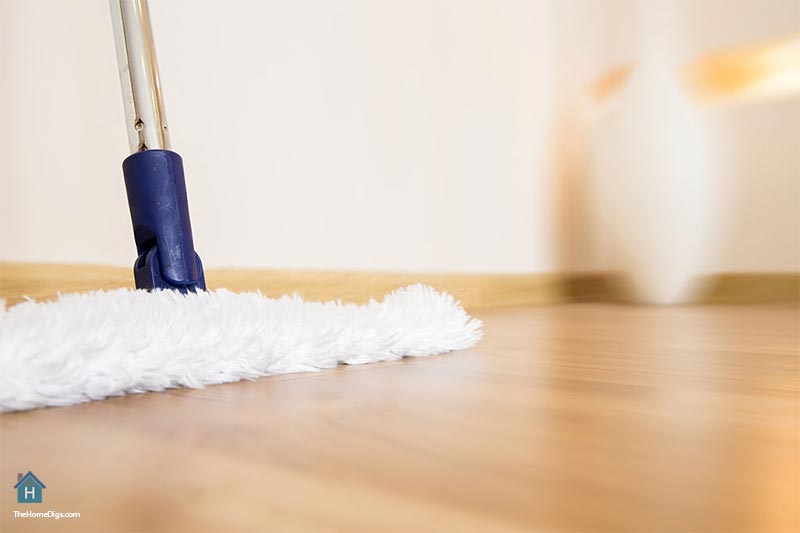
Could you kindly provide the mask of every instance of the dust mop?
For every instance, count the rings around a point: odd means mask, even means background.
[[[343,364],[358,364],[442,353],[474,346],[481,337],[481,322],[469,316],[451,296],[421,285],[399,289],[378,302],[374,300],[365,305],[307,302],[295,294],[272,300],[259,292],[238,294],[223,289],[207,292],[201,260],[195,251],[181,157],[170,147],[146,0],[110,0],[131,155],[122,162],[137,254],[133,269],[136,289],[60,295],[56,301],[29,301],[7,308],[0,299],[0,412],[48,406],[61,406],[122,395],[180,387],[194,388],[281,373],[313,371]]]

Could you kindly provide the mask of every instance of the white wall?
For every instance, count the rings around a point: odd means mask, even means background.
[[[565,197],[551,165],[557,93],[565,83],[577,84],[634,55],[636,40],[631,28],[636,1],[415,0],[280,0],[217,2],[181,0],[150,0],[173,148],[184,156],[197,246],[207,266],[521,272],[606,268],[592,253],[563,254],[565,241],[580,238],[561,231]],[[131,264],[135,255],[120,168],[127,146],[107,0],[0,0],[0,195],[0,260]],[[799,268],[797,204],[787,199],[797,192],[799,169],[793,169],[791,135],[800,136],[800,120],[788,125],[786,116],[799,111],[795,100],[786,112],[761,114],[761,134],[782,136],[769,146],[784,164],[761,168],[758,178],[744,171],[736,179],[757,192],[760,204],[733,225],[741,235],[718,260],[717,270],[782,270]],[[697,50],[799,31],[795,1],[688,3],[690,41]],[[735,138],[747,125],[727,117]]]
[[[547,215],[548,186],[543,168],[545,135],[549,122],[549,45],[544,4],[524,2],[397,2],[315,0],[311,1],[236,2],[221,10],[221,2],[153,1],[151,6],[173,147],[184,156],[197,246],[207,265],[438,270],[530,271],[552,269]],[[2,212],[1,227],[16,229],[3,236],[2,259],[131,263],[133,249],[119,166],[127,147],[106,1],[3,1],[3,71],[15,73],[13,83],[4,80],[2,103],[7,128],[2,131],[3,187],[13,199]]]

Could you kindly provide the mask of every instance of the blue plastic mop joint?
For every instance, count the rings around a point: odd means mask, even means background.
[[[193,292],[206,289],[202,263],[194,248],[187,198],[182,158],[176,153],[169,150],[155,149],[134,153],[123,161],[123,170],[138,257],[134,265],[134,277],[137,288],[150,290],[157,289],[171,289],[183,292]]]

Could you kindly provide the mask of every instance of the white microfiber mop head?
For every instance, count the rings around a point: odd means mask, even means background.
[[[236,294],[225,289],[186,295],[170,291],[145,292],[122,289],[113,291],[61,295],[56,302],[24,302],[6,310],[0,299],[0,411],[14,411],[46,406],[63,406],[113,396],[182,387],[194,388],[281,373],[313,371],[342,363],[357,364],[417,356],[433,355],[474,346],[481,337],[481,322],[469,316],[451,296],[420,284],[395,291],[381,302],[371,301],[365,305],[307,302],[295,295],[272,300],[259,293]]]

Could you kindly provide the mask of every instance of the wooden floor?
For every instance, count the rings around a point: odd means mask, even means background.
[[[381,531],[766,532],[800,531],[798,312],[793,306],[739,306],[655,308],[593,304],[571,304],[480,312],[485,322],[485,339],[473,350],[435,357],[269,378],[193,391],[179,390],[2,416],[1,531],[121,531]],[[33,470],[47,486],[41,510],[81,513],[81,519],[14,519],[16,473]]]

